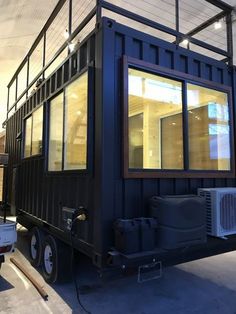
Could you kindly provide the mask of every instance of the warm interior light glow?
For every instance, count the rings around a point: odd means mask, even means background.
[[[222,23],[219,21],[218,21],[214,23],[214,27],[216,31],[217,30],[221,28],[222,28]]]

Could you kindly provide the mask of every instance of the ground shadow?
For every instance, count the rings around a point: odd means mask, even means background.
[[[14,286],[8,282],[5,278],[1,276],[1,273],[0,275],[0,293],[4,291],[9,290],[14,288]]]
[[[80,297],[82,304],[93,314],[122,314],[120,313],[131,314],[167,314],[171,313],[180,314],[198,314],[202,313],[215,314],[236,314],[236,289],[230,289],[227,285],[225,281],[218,280],[214,281],[207,273],[202,273],[200,266],[197,274],[191,273],[191,266],[189,272],[179,267],[172,267],[164,270],[164,274],[161,279],[138,284],[136,276],[122,277],[110,277],[100,278],[98,271],[92,264],[90,259],[80,254],[75,254],[77,270],[76,278],[79,285]],[[75,287],[73,282],[68,283],[52,285],[52,287],[68,305],[71,309],[73,313],[83,313],[77,301]],[[26,258],[29,258],[27,246],[28,235],[25,229],[20,229],[18,233],[18,242],[17,247]],[[206,263],[202,259],[196,263]],[[214,276],[217,277],[217,270]],[[210,266],[209,258],[207,262]]]

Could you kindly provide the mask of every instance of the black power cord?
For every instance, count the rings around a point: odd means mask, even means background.
[[[81,300],[79,288],[79,284],[77,280],[77,269],[75,263],[74,249],[73,244],[73,237],[74,235],[73,228],[78,217],[77,217],[73,219],[71,226],[70,236],[71,246],[71,264],[73,275],[73,279],[76,292],[77,299],[80,306],[86,314],[92,314],[92,313],[88,311],[82,303]]]

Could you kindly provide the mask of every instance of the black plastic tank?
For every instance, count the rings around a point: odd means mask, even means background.
[[[140,239],[140,250],[143,251],[150,251],[155,249],[156,245],[156,238],[157,238],[156,234],[157,230],[157,221],[155,218],[151,218],[141,217],[134,219],[139,223]]]
[[[157,218],[158,222],[157,239],[157,245],[162,248],[169,249],[176,249],[176,248],[192,246],[197,244],[206,242],[206,217],[205,202],[203,198],[195,195],[174,195],[176,196],[167,195],[165,196],[153,196],[150,201],[150,216]]]
[[[119,251],[124,254],[130,254],[135,253],[140,251],[140,239],[139,222],[134,219],[119,219],[114,223],[115,239],[115,248]]]

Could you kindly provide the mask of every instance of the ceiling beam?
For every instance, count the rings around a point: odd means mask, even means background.
[[[233,9],[233,7],[225,2],[221,0],[204,0],[209,3],[210,3],[215,6],[219,8],[224,11],[229,12],[231,12]]]
[[[188,36],[193,36],[201,31],[205,29],[214,23],[225,17],[227,13],[223,11],[219,13],[206,21],[199,25],[198,26],[187,33],[185,34]]]
[[[227,14],[226,12],[222,11],[208,20],[199,25],[195,28],[190,31],[183,36],[190,37],[196,35],[196,34],[205,29],[214,23],[226,16]],[[176,43],[176,41],[172,42],[175,43]]]

